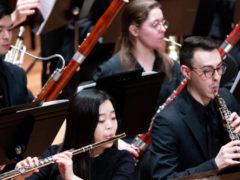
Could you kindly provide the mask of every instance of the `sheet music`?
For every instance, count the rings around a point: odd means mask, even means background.
[[[159,72],[153,71],[144,72],[146,71],[142,72],[142,76],[144,76],[158,73]]]
[[[77,92],[79,92],[85,89],[86,88],[95,87],[96,85],[96,84],[94,81],[93,83],[85,84],[86,85],[81,85],[77,87]]]
[[[56,2],[56,0],[40,0],[39,8],[39,12],[40,11],[42,15],[44,20],[41,24],[37,32],[36,33],[37,35],[41,35],[40,34],[47,21],[48,17],[49,17]]]
[[[233,93],[240,79],[240,72],[239,70],[237,77],[236,77],[234,82],[231,88],[230,92]]]

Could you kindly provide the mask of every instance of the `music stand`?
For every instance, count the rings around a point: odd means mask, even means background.
[[[40,106],[43,104],[44,100],[40,100],[38,101],[37,101],[30,103],[18,105],[16,105],[9,107],[1,108],[0,111],[0,116],[4,114],[14,113],[18,111],[26,109],[33,108]]]
[[[223,180],[230,180],[228,179],[234,180],[239,179],[240,173],[240,165],[238,164],[230,166],[229,166],[219,170],[218,169],[212,170],[205,172],[199,173],[184,177],[176,178],[173,179],[176,180],[197,180],[195,179],[202,180],[207,180],[205,179],[214,180],[218,180],[216,179]]]
[[[43,34],[56,29],[63,26],[71,23],[72,21],[73,23],[73,17],[74,16],[70,17],[69,12],[71,7],[71,3],[70,0],[55,0],[55,2],[53,5],[52,9],[49,7],[47,7],[49,3],[46,2],[50,0],[44,0],[46,1],[41,0],[40,5],[40,10],[42,13],[46,13],[46,16],[40,26],[37,32],[35,33],[38,35]]]
[[[0,115],[0,165],[14,163],[28,156],[39,156],[50,146],[63,122],[65,118],[68,100],[56,100],[58,101],[46,102],[41,105],[37,106],[32,106],[23,110],[21,105],[19,110],[17,106],[1,112]],[[12,110],[16,108],[16,111]]]
[[[142,71],[137,70],[137,71],[126,72],[107,77],[101,78],[96,82],[96,88],[97,88],[106,92],[112,97],[114,101],[116,114],[118,118],[119,124],[118,129],[119,133],[124,132],[129,136],[127,137],[133,137],[140,133],[147,131],[151,120],[156,111],[156,107],[157,101],[162,83],[165,76],[165,73],[156,73],[152,74],[142,75]]]

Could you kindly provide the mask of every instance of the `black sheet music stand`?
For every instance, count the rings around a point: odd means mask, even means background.
[[[195,19],[197,14],[199,2],[199,0],[193,0],[195,1],[189,0],[183,0],[179,1],[173,0],[168,0],[164,1],[160,1],[165,18],[169,21],[169,26],[166,32],[167,35],[171,35],[182,36],[191,35],[195,23]]]
[[[142,71],[131,71],[107,77],[100,79],[96,82],[96,88],[103,90],[112,96],[115,101],[115,108],[116,112],[119,122],[119,132],[126,132],[128,137],[133,137],[137,134],[147,131],[151,120],[156,110],[156,105],[158,96],[160,91],[161,85],[165,76],[165,73],[157,73],[145,75],[142,76]]]
[[[13,163],[24,158],[28,156],[39,156],[50,146],[54,139],[65,118],[66,111],[68,103],[68,100],[57,100],[59,101],[46,102],[41,105],[38,103],[34,103],[30,105],[27,105],[12,107],[8,109],[1,110],[0,115],[0,165]]]

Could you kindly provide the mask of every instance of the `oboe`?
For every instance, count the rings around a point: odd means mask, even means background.
[[[30,171],[34,169],[36,169],[47,166],[54,163],[53,158],[53,156],[49,156],[49,157],[42,159],[39,160],[39,164],[32,167],[24,167],[18,168],[8,172],[1,174],[0,175],[0,180],[6,180],[15,177],[19,175]],[[88,145],[78,149],[74,150],[68,150],[73,153],[72,154],[73,156],[87,151],[91,150],[108,143],[112,142],[121,138],[127,137],[126,136],[126,134],[124,133],[117,135],[103,141]]]
[[[224,99],[217,93],[215,95],[219,110],[222,117],[223,121],[225,121],[227,130],[228,130],[229,136],[232,141],[236,140],[240,140],[240,138],[239,134],[233,133],[234,129],[231,125],[231,124],[228,120],[231,113],[231,111],[229,111],[227,107]]]

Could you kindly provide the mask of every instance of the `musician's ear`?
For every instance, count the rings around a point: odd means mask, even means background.
[[[186,79],[190,79],[190,68],[185,65],[181,65],[181,71],[183,75]]]
[[[130,25],[128,29],[129,29],[130,34],[135,37],[139,36],[138,35],[138,33],[139,31],[137,26],[132,24],[133,25]]]

